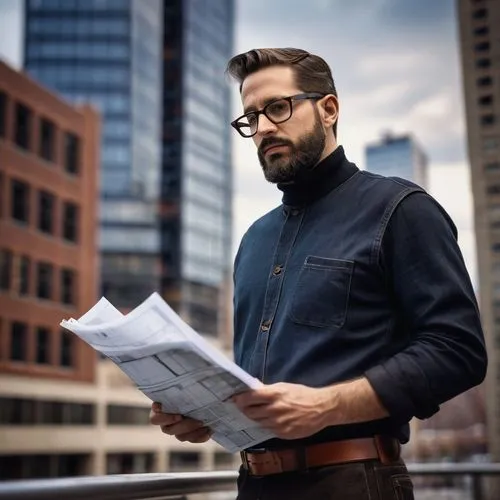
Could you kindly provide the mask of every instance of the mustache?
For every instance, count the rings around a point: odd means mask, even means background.
[[[258,150],[260,154],[264,154],[264,151],[274,146],[293,146],[293,142],[281,139],[269,138],[265,138],[261,143]]]

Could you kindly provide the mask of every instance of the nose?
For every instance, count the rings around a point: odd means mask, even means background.
[[[262,114],[261,114],[259,118],[258,129],[257,134],[264,136],[274,132],[276,132],[277,128],[276,124],[275,124],[271,121],[269,119],[266,115]]]

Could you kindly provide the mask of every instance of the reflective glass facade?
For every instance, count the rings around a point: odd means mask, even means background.
[[[102,140],[100,174],[100,208],[101,226],[99,238],[102,255],[102,291],[110,300],[123,307],[135,306],[151,292],[159,289],[160,268],[159,264],[160,242],[157,208],[160,194],[161,162],[161,123],[163,4],[162,0],[26,0],[25,68],[34,78],[72,102],[78,103],[89,102],[95,105],[101,113]]]
[[[365,151],[366,169],[372,172],[386,176],[395,176],[407,179],[416,183],[424,188],[427,188],[427,157],[414,138],[408,135],[398,136],[386,135],[379,143],[367,146]]]
[[[228,60],[233,54],[234,0],[26,0],[25,67],[35,78],[73,102],[93,102],[102,113],[102,154],[101,158],[100,243],[102,254],[102,293],[115,303],[124,307],[134,306],[153,290],[160,290],[169,302],[196,330],[216,336],[225,322],[225,295],[231,272],[232,193],[230,88],[224,72]]]
[[[195,327],[207,333],[215,333],[221,320],[221,293],[228,283],[231,266],[232,192],[230,112],[230,90],[224,73],[227,62],[233,53],[234,0],[174,0],[165,3],[164,42],[164,116],[162,201],[163,199],[162,234],[163,284],[165,295],[172,300]],[[175,283],[181,281],[182,293],[178,295]]]

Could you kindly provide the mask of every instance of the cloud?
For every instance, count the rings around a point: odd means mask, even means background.
[[[359,78],[365,78],[394,77],[394,75],[404,75],[411,71],[421,67],[425,64],[426,56],[422,51],[417,51],[413,48],[409,50],[405,47],[403,50],[395,48],[389,52],[378,52],[375,57],[371,56],[364,56],[357,62],[357,70]]]

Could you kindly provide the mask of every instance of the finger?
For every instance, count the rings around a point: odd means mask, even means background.
[[[183,417],[181,415],[164,413],[151,410],[149,418],[151,425],[171,425],[176,423],[182,421]]]
[[[164,433],[177,436],[183,434],[191,432],[196,431],[204,426],[204,424],[198,421],[192,419],[186,418],[180,422],[169,425],[162,425],[161,428]]]
[[[176,439],[182,442],[201,443],[208,441],[212,435],[212,431],[206,427],[201,428],[194,431],[176,436]]]

